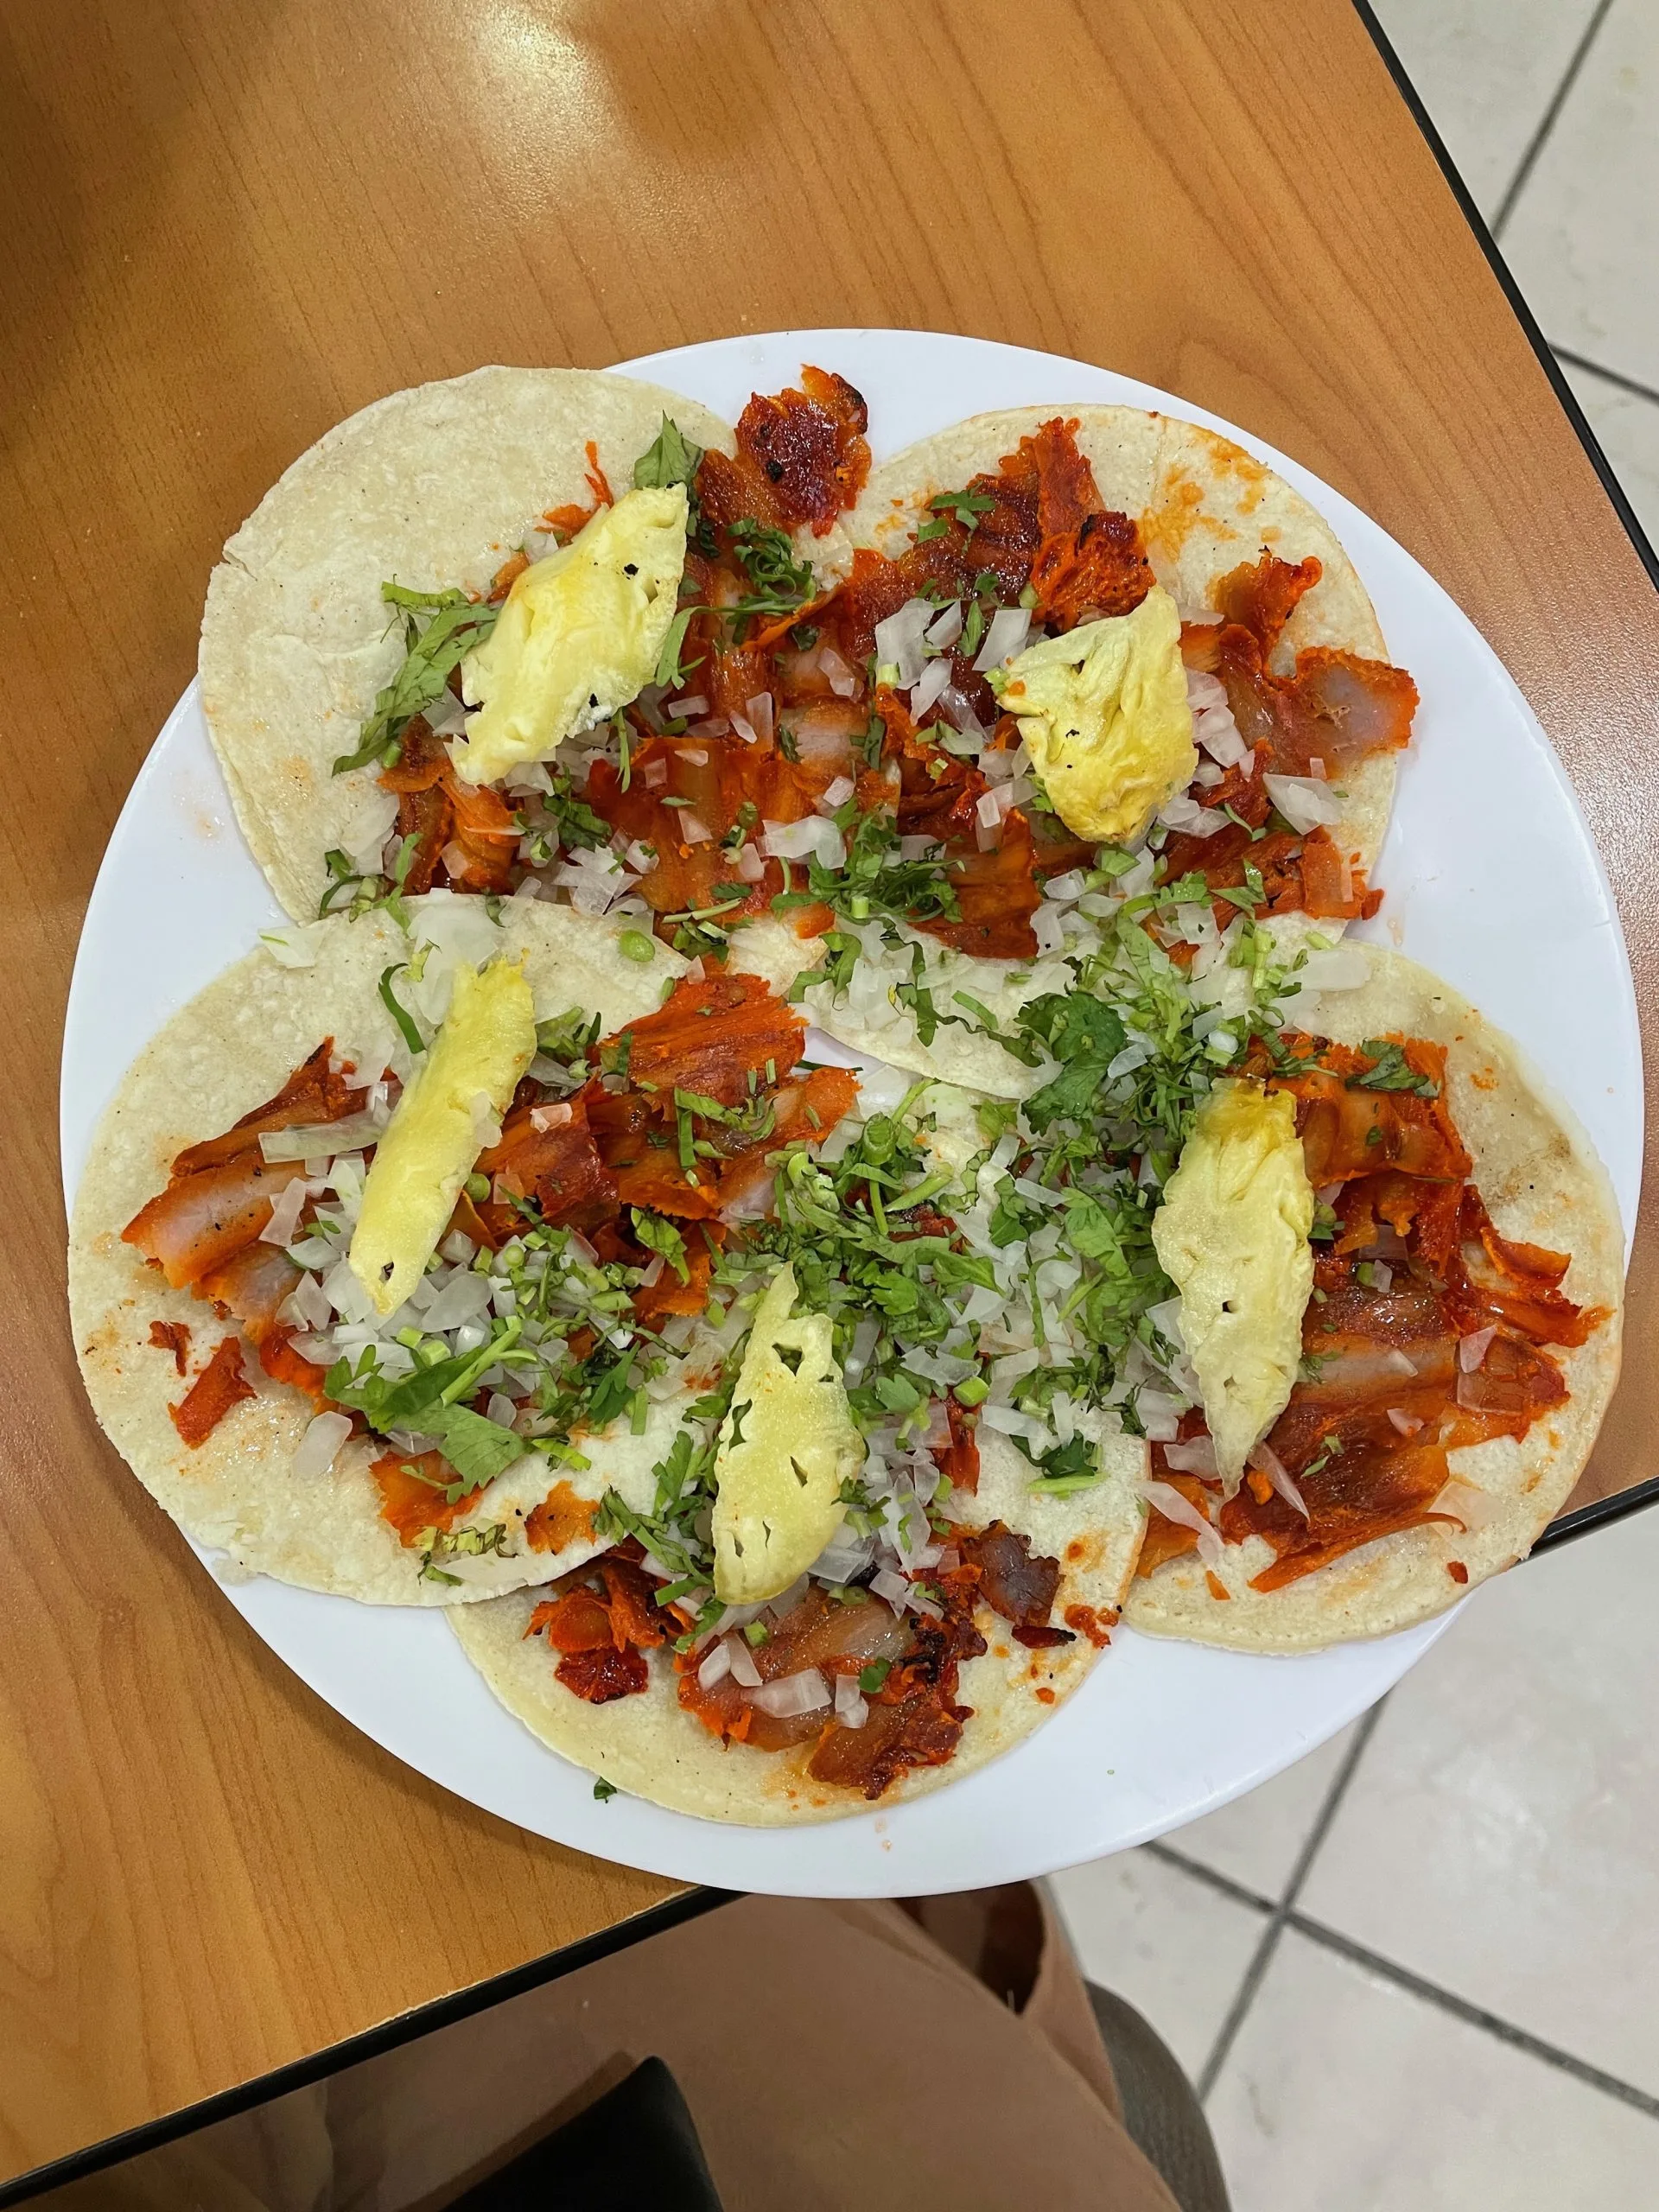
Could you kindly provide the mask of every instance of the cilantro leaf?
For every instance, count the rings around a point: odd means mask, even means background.
[[[1124,1048],[1127,1035],[1122,1019],[1109,1006],[1086,991],[1045,994],[1020,1008],[1016,1017],[1017,1028],[1039,1042],[1061,1064],[1058,1074],[1026,1101],[1026,1116],[1032,1128],[1041,1134],[1062,1118],[1087,1128],[1092,1122],[1109,1065]]]
[[[664,412],[657,439],[634,463],[632,481],[635,489],[668,487],[677,484],[692,485],[703,455],[703,449],[686,437],[671,418]]]
[[[377,694],[372,712],[363,726],[358,747],[334,761],[334,774],[374,764],[391,765],[398,757],[403,731],[409,720],[442,696],[450,676],[467,655],[483,644],[493,630],[500,609],[492,605],[471,601],[460,590],[418,593],[388,582],[382,584],[382,599],[404,613],[405,658],[390,683]]]
[[[631,1212],[634,1237],[645,1249],[662,1255],[674,1269],[683,1285],[690,1281],[690,1270],[683,1233],[669,1219],[633,1208]]]
[[[445,1459],[471,1487],[486,1485],[527,1453],[525,1440],[500,1424],[460,1405],[443,1408],[441,1414],[424,1432],[433,1436]]]
[[[1065,1443],[1058,1444],[1039,1453],[1027,1440],[1017,1436],[1013,1439],[1017,1449],[1039,1471],[1031,1487],[1061,1496],[1091,1486],[1103,1474],[1097,1445],[1078,1432]]]
[[[1430,1100],[1440,1096],[1440,1085],[1433,1078],[1411,1067],[1400,1044],[1386,1039],[1365,1039],[1359,1049],[1376,1063],[1370,1070],[1347,1077],[1346,1087],[1387,1092],[1408,1092]]]

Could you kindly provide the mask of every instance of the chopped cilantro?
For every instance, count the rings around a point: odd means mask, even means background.
[[[664,412],[658,437],[633,465],[632,483],[635,489],[669,487],[677,484],[692,485],[703,456],[703,449],[686,437],[671,418]]]
[[[1401,1044],[1387,1039],[1365,1039],[1360,1049],[1374,1064],[1369,1070],[1347,1077],[1347,1087],[1385,1092],[1408,1092],[1429,1100],[1440,1096],[1440,1085],[1433,1077],[1411,1067]]]
[[[334,760],[334,773],[374,765],[391,766],[399,757],[403,731],[410,719],[442,697],[452,673],[467,654],[484,643],[493,631],[499,611],[496,607],[470,600],[460,590],[416,592],[388,581],[381,586],[382,599],[404,614],[404,658],[391,681],[377,694],[372,712],[363,726],[358,747]]]

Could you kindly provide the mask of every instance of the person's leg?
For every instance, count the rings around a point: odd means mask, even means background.
[[[1196,2094],[1175,2056],[1141,2016],[1122,1998],[1087,1983],[1046,1893],[1038,1885],[1019,1884],[1006,1887],[905,1902],[905,1909],[929,1934],[1049,2042],[1122,2120],[1131,2138],[1158,2171],[1184,2212],[1228,2212],[1229,2201],[1215,2147]]]

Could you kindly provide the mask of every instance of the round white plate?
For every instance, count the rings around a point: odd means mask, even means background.
[[[1327,1738],[1394,1685],[1446,1624],[1297,1659],[1253,1658],[1119,1634],[1087,1683],[1033,1738],[990,1767],[918,1802],[792,1831],[747,1829],[694,1820],[622,1796],[596,1802],[591,1777],[543,1748],[493,1700],[439,1614],[334,1600],[261,1579],[226,1587],[227,1599],[297,1675],[354,1725],[429,1778],[505,1818],[572,1847],[664,1874],[747,1890],[826,1896],[915,1894],[1014,1880],[1105,1853],[1177,1827],[1262,1781]],[[1611,893],[1569,785],[1522,696],[1482,638],[1435,582],[1365,515],[1294,462],[1238,429],[1154,388],[1065,359],[965,338],[884,329],[785,333],[704,343],[620,365],[696,397],[733,421],[751,391],[782,389],[808,360],[845,373],[868,399],[877,459],[969,413],[1014,405],[1119,401],[1177,413],[1230,435],[1283,474],[1332,523],[1370,590],[1394,658],[1415,676],[1423,702],[1376,879],[1388,893],[1382,916],[1366,931],[1440,970],[1520,1040],[1592,1132],[1632,1227],[1639,1185],[1643,1099],[1633,987]],[[281,916],[236,827],[192,685],[162,730],[111,836],[86,918],[67,1010],[60,1117],[66,1193],[72,1198],[95,1122],[131,1059],[158,1026]]]

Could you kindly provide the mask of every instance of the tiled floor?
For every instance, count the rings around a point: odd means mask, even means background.
[[[1090,1978],[1122,1993],[1155,2023],[1205,2094],[1240,2212],[1629,2212],[1659,2202],[1659,1513],[1553,1553],[1477,1592],[1462,1618],[1378,1712],[1267,1787],[1157,1846],[1058,1876],[1052,1886]],[[1574,1623],[1571,1643],[1546,1624]]]
[[[1119,1990],[1154,2021],[1202,2088],[1240,2212],[1627,2212],[1659,2204],[1659,1511],[1539,1560],[1476,1594],[1462,1618],[1379,1711],[1274,1783],[1160,1845],[1058,1877],[1053,1886],[1091,1978]],[[1373,0],[1384,28],[1491,227],[1649,537],[1659,542],[1659,0]]]

